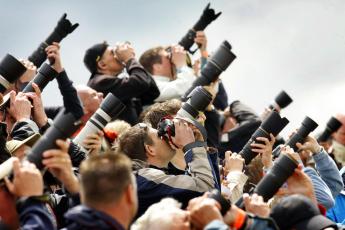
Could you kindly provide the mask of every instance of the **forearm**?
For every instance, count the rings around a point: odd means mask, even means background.
[[[313,155],[313,158],[315,162],[316,168],[322,179],[327,185],[330,189],[334,198],[338,195],[343,188],[344,186],[341,176],[338,169],[336,165],[330,156],[326,153],[324,149],[322,148],[320,152]]]

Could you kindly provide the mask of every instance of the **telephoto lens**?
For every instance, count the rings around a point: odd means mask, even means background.
[[[318,124],[310,118],[307,116],[306,116],[302,123],[300,127],[295,134],[291,136],[289,140],[287,141],[285,145],[287,145],[291,147],[295,151],[299,150],[298,149],[298,146],[297,148],[296,143],[303,143],[305,138],[313,131],[318,127]],[[280,153],[280,146],[277,146],[273,151],[273,153],[272,153],[274,157],[278,157]]]
[[[257,153],[253,152],[251,149],[251,145],[253,142],[257,142],[261,142],[255,139],[258,137],[264,137],[270,139],[270,133],[272,133],[276,137],[289,122],[288,118],[283,117],[283,119],[277,112],[273,111],[272,111],[268,117],[264,120],[260,126],[254,133],[246,144],[243,148],[239,153],[245,161],[245,164],[249,164],[257,155]]]
[[[183,98],[181,99],[185,100],[185,99],[194,88],[198,86],[204,86],[216,81],[219,77],[222,72],[226,70],[231,63],[235,60],[236,56],[235,54],[231,52],[231,48],[232,48],[229,42],[225,40],[222,43],[214,53],[208,60],[204,68],[202,68],[201,72],[201,76],[196,79],[193,83],[191,87],[186,92]]]
[[[32,82],[33,83],[37,84],[41,92],[43,91],[43,90],[47,85],[47,84],[58,76],[58,72],[48,64],[46,63],[44,63],[38,71],[38,72],[34,78],[34,79],[29,82],[23,90],[22,92],[26,93],[31,92],[35,92],[32,86]]]
[[[275,102],[268,107],[273,110],[277,110],[277,106],[280,109],[282,109],[288,106],[293,101],[291,97],[283,90],[275,97]]]
[[[288,154],[281,154],[278,159],[275,160],[274,165],[270,171],[263,177],[254,190],[254,192],[263,197],[264,201],[267,201],[274,196],[279,189],[294,172],[298,165],[298,162],[292,157]]]
[[[1,60],[0,65],[0,93],[4,93],[10,86],[10,84],[15,82],[16,80],[20,78],[20,76],[24,74],[26,70],[26,68],[23,64],[10,54],[6,54],[6,56]]]
[[[73,142],[77,143],[82,149],[84,152],[88,152],[85,147],[83,143],[87,136],[102,130],[106,126],[108,122],[114,119],[125,109],[125,105],[115,96],[111,93],[108,93],[108,94],[102,102],[99,108],[98,109],[87,122],[83,128],[80,132],[73,140]]]
[[[327,123],[325,130],[321,133],[317,139],[318,142],[326,142],[334,132],[336,132],[342,125],[342,124],[339,120],[334,117],[331,117],[329,121]]]
[[[298,166],[298,162],[290,155],[288,153],[282,154],[276,159],[272,168],[259,182],[253,191],[255,193],[263,197],[264,201],[266,202],[276,194],[279,189],[287,180],[294,172],[294,171]],[[244,205],[243,199],[242,197],[235,202],[236,206],[243,209]]]
[[[221,194],[219,190],[215,189],[213,189],[208,196],[208,197],[213,199],[217,201],[220,204],[221,208],[221,213],[223,216],[228,212],[231,207],[231,203],[230,200],[224,198]]]
[[[75,117],[72,113],[68,112],[63,108],[58,114],[54,120],[53,125],[49,127],[42,137],[37,141],[30,152],[27,156],[27,160],[35,164],[37,168],[41,170],[43,168],[42,159],[42,155],[44,151],[51,149],[57,149],[56,140],[61,139],[65,139],[71,136],[79,127],[81,123],[79,119]]]
[[[66,20],[67,14],[65,13],[60,19],[57,24],[52,33],[47,37],[45,41],[41,43],[37,49],[30,55],[28,59],[32,62],[33,62],[38,69],[47,58],[46,51],[45,53],[45,48],[54,43],[52,42],[59,42],[69,34],[73,32],[79,25],[78,23],[77,23],[73,25],[71,23],[67,18]]]
[[[204,10],[202,14],[199,19],[193,27],[193,28],[189,30],[185,36],[183,37],[179,43],[185,50],[191,52],[189,53],[193,53],[196,51],[191,51],[190,49],[194,43],[194,40],[196,36],[196,32],[199,31],[203,31],[211,22],[215,20],[220,16],[221,12],[220,12],[216,14],[214,10],[215,9],[210,9],[210,3],[209,3]]]

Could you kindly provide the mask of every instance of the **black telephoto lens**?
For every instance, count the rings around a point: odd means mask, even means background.
[[[33,62],[38,69],[47,58],[46,51],[45,53],[45,48],[54,43],[52,42],[59,42],[69,34],[73,32],[79,25],[78,23],[77,23],[73,25],[71,23],[68,19],[66,19],[67,14],[65,13],[60,19],[57,24],[52,33],[47,37],[45,41],[41,43],[37,49],[30,55],[28,59],[32,62]]]
[[[270,133],[272,133],[276,137],[289,122],[288,118],[283,117],[283,119],[277,112],[273,111],[272,111],[268,117],[264,120],[260,126],[254,133],[246,144],[240,152],[239,154],[244,158],[245,162],[245,164],[249,164],[257,155],[258,154],[254,152],[250,149],[252,149],[251,145],[253,142],[262,143],[255,138],[259,137],[264,137],[270,139]]]
[[[281,108],[279,109],[282,109],[288,106],[293,101],[291,97],[283,90],[284,91],[282,91],[277,95],[275,99],[275,103]],[[270,105],[269,108],[274,109],[275,109],[275,106],[274,105]]]
[[[318,127],[318,124],[310,118],[308,116],[303,120],[302,124],[296,133],[287,141],[286,145],[287,145],[294,149],[295,152],[296,150],[297,152],[298,148],[296,145],[296,143],[303,143],[305,138],[313,131]]]
[[[236,57],[236,55],[231,52],[231,46],[229,42],[227,41],[223,41],[223,42],[209,59],[205,66],[201,71],[201,76],[196,79],[193,83],[191,88],[188,89],[182,99],[185,100],[185,99],[194,88],[198,86],[204,86],[216,81],[219,77],[221,73],[227,69],[229,65],[233,62]]]
[[[79,118],[74,117],[73,113],[66,112],[64,108],[59,113],[54,120],[53,125],[49,127],[42,137],[37,141],[28,155],[27,154],[27,159],[31,162],[35,164],[37,168],[41,170],[44,167],[42,163],[42,155],[44,151],[51,149],[57,149],[56,140],[61,139],[65,139],[69,137],[79,128],[80,124]]]
[[[261,196],[262,196],[265,202],[267,201],[274,196],[279,189],[294,172],[298,165],[298,162],[291,157],[290,155],[286,154],[281,154],[278,159],[274,162],[274,166],[272,168],[261,180],[257,185],[254,191],[254,193],[256,193]]]
[[[193,53],[190,49],[194,43],[194,40],[196,36],[196,32],[199,31],[203,31],[211,22],[215,20],[220,16],[221,12],[220,12],[216,14],[214,10],[209,8],[210,7],[210,3],[209,3],[204,10],[201,16],[192,29],[190,29],[187,33],[181,40],[179,43],[185,50],[191,52],[189,53]]]
[[[317,139],[318,142],[326,142],[334,132],[336,132],[342,125],[342,124],[337,118],[333,117],[331,117],[329,121],[328,121],[325,129],[320,135]]]
[[[221,208],[221,213],[223,216],[228,212],[231,207],[231,203],[230,200],[225,199],[221,194],[219,190],[215,189],[213,189],[208,196],[208,197],[213,199],[217,201],[220,204]]]
[[[38,72],[32,81],[29,82],[23,90],[22,92],[26,93],[29,92],[35,92],[32,86],[32,82],[33,83],[37,84],[40,89],[41,93],[45,87],[46,87],[48,83],[58,76],[58,72],[48,64],[46,63],[44,63],[40,69],[39,68]]]
[[[26,68],[23,64],[10,54],[6,54],[6,56],[1,60],[0,65],[0,93],[3,93],[9,88],[10,84],[15,82],[16,80],[20,78],[20,76],[24,74],[26,70]]]

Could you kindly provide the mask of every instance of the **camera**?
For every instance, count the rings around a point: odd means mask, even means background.
[[[294,170],[298,167],[298,163],[293,157],[288,154],[280,154],[279,158],[276,159],[272,168],[259,182],[255,188],[251,193],[255,193],[263,197],[264,201],[266,202],[276,194],[279,189],[287,180],[294,172]],[[242,209],[244,208],[243,197],[236,201],[236,206]]]
[[[279,189],[294,172],[298,165],[298,162],[289,155],[287,154],[281,154],[278,159],[274,162],[274,166],[272,168],[257,185],[255,189],[254,188],[254,192],[263,197],[264,201],[267,201],[275,195],[275,194]]]
[[[306,116],[297,132],[293,135],[290,138],[286,143],[285,145],[287,145],[291,147],[295,151],[299,150],[298,149],[296,145],[296,143],[303,143],[304,139],[313,131],[318,127],[318,124],[310,118],[307,116]],[[274,157],[275,157],[279,156],[280,152],[280,148],[279,146],[275,148],[272,153]]]
[[[33,62],[36,67],[39,68],[46,59],[47,57],[45,50],[45,48],[52,44],[54,42],[59,42],[69,34],[73,32],[79,25],[78,23],[77,23],[73,25],[71,23],[68,19],[66,19],[67,14],[65,13],[60,19],[57,24],[52,33],[47,37],[45,41],[41,43],[37,49],[30,55],[28,59],[32,62]],[[52,65],[54,61],[51,61]]]
[[[231,203],[230,200],[224,198],[221,194],[219,190],[215,189],[213,189],[208,195],[208,197],[213,199],[217,201],[220,204],[221,208],[221,213],[223,216],[228,212],[231,207]]]
[[[253,152],[251,149],[251,145],[254,141],[259,143],[261,142],[255,139],[258,137],[264,137],[270,139],[270,133],[271,133],[275,136],[277,136],[284,127],[289,123],[288,119],[284,117],[282,118],[277,112],[273,111],[272,111],[268,117],[264,120],[260,126],[253,134],[249,140],[243,148],[239,153],[245,161],[245,164],[249,164],[253,158],[254,159],[257,155],[257,153]]]
[[[187,90],[183,98],[184,100],[186,97],[195,87],[200,86],[208,85],[211,83],[217,81],[221,73],[227,69],[229,65],[233,62],[236,57],[236,55],[231,52],[231,48],[232,48],[229,42],[225,40],[222,43],[214,53],[208,60],[205,66],[201,71],[201,76],[196,79],[193,83],[191,88]]]
[[[32,81],[29,82],[23,90],[22,92],[26,93],[29,92],[35,92],[32,86],[32,82],[33,83],[37,84],[40,89],[41,93],[45,87],[46,87],[48,83],[58,76],[58,72],[48,64],[46,63],[44,63],[38,71],[38,72]]]
[[[207,90],[200,86],[197,86],[187,97],[188,101],[184,102],[182,106],[177,113],[177,117],[180,117],[188,119],[188,121],[192,122],[201,132],[205,138],[206,132],[203,128],[201,124],[199,124],[196,120],[200,112],[205,111],[207,107],[212,101],[212,96]],[[164,117],[158,124],[158,136],[162,138],[164,136],[170,138],[175,135],[175,129],[174,124],[171,117]]]
[[[318,136],[317,141],[320,142],[325,142],[329,139],[332,134],[333,133],[337,131],[342,125],[342,124],[339,120],[334,117],[331,117],[329,121],[327,123],[325,130]]]
[[[73,142],[77,143],[81,147],[84,152],[88,152],[85,148],[83,142],[88,135],[94,133],[96,133],[101,130],[106,126],[108,122],[115,118],[125,109],[125,105],[115,96],[111,93],[108,93],[108,94],[102,102],[100,106],[97,110],[87,122],[83,128],[79,133],[73,140]]]
[[[274,104],[272,104],[268,107],[272,110],[276,110],[277,112],[277,107],[281,109],[285,108],[286,107],[293,101],[291,97],[283,90],[275,97],[275,101]]]
[[[0,65],[0,93],[3,93],[9,88],[10,84],[15,82],[16,80],[20,78],[20,76],[24,74],[26,70],[26,68],[23,64],[10,54],[6,54],[6,56],[1,60]]]
[[[193,28],[189,30],[185,36],[179,41],[179,44],[187,51],[188,51],[193,54],[196,50],[195,51],[191,51],[190,49],[194,43],[194,40],[196,36],[196,32],[199,31],[203,31],[211,22],[215,20],[220,16],[221,12],[220,12],[216,14],[215,13],[214,9],[210,9],[210,3],[209,3],[204,10],[202,14],[197,22],[193,27]]]
[[[42,159],[42,155],[44,151],[57,148],[56,140],[61,139],[65,139],[71,136],[79,127],[81,123],[79,119],[81,117],[75,117],[72,113],[68,112],[63,108],[58,114],[54,120],[53,125],[49,127],[42,137],[35,143],[30,152],[27,156],[27,160],[35,164],[38,169],[43,169]]]

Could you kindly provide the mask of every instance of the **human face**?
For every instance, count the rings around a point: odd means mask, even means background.
[[[170,146],[166,141],[158,137],[157,130],[149,127],[148,130],[148,134],[151,139],[152,139],[153,143],[154,144],[150,146],[150,148],[160,161],[166,163],[166,165],[169,163],[174,156],[176,152]]]
[[[111,47],[107,47],[99,62],[99,68],[101,68],[101,72],[105,74],[109,74],[111,75],[116,74],[122,71],[124,67],[115,57],[114,49]]]
[[[334,137],[334,140],[343,145],[345,145],[345,125],[342,125],[335,133],[333,137]]]
[[[154,64],[156,65],[156,73],[154,74],[165,76],[170,78],[173,79],[172,66],[170,58],[170,54],[165,50],[161,50],[160,53],[161,59],[161,63]]]
[[[78,93],[79,96],[82,102],[85,114],[86,113],[94,113],[99,107],[103,99],[103,93],[98,92],[93,89],[89,88],[85,88],[87,89],[80,90]]]

